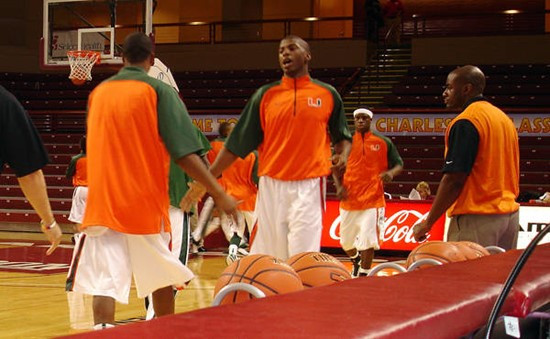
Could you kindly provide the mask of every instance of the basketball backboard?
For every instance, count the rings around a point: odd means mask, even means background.
[[[126,36],[136,31],[140,31],[152,37],[152,17],[154,0],[43,0],[43,35],[41,39],[40,58],[41,67],[45,69],[65,68],[69,66],[67,52],[73,50],[89,50],[101,52],[101,66],[122,65],[121,46]]]

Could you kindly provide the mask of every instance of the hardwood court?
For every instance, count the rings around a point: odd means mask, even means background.
[[[0,314],[0,338],[49,338],[86,331],[71,328],[71,321],[67,294],[65,290],[65,280],[71,258],[73,246],[70,239],[70,234],[65,233],[62,244],[50,257],[44,256],[48,245],[41,233],[23,232],[0,232]],[[225,256],[222,252],[207,252],[204,254],[191,256],[188,267],[197,275],[185,289],[177,294],[175,308],[177,314],[211,306],[215,284],[219,276],[226,267]],[[137,298],[134,286],[130,292],[129,305],[117,304],[116,319],[119,324],[140,321],[145,317],[144,301]],[[92,321],[91,312],[83,320]],[[344,263],[349,269],[351,265],[345,258]],[[89,303],[91,299],[83,299]]]
[[[47,245],[40,233],[0,232],[0,312],[0,338],[47,338],[81,332],[70,328],[69,310],[65,285],[66,274],[72,248],[69,236],[65,235],[62,247],[57,249],[52,256],[52,260],[64,265],[49,267],[42,266],[39,261],[49,262],[50,257],[42,257]],[[210,306],[216,281],[226,265],[225,258],[221,252],[217,252],[193,257],[188,264],[196,276],[185,290],[178,292],[176,299],[176,314]],[[136,296],[135,288],[131,288],[129,305],[117,304],[116,320],[121,322],[138,321],[145,316],[144,302]]]

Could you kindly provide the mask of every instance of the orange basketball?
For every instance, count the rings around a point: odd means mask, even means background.
[[[75,85],[80,86],[84,84],[85,82],[85,80],[84,79],[72,78],[71,79],[72,83]]]
[[[282,294],[296,291],[303,290],[303,286],[299,276],[291,267],[284,262],[272,256],[260,254],[246,256],[233,263],[224,270],[217,282],[214,292],[214,296],[224,287],[229,284],[238,282],[247,283],[258,288],[268,296]],[[243,291],[235,291],[227,294],[220,304],[227,304],[243,302],[255,298],[247,292]]]
[[[286,261],[296,272],[300,277],[305,288],[327,285],[352,278],[348,270],[341,262],[331,255],[319,252],[305,252],[294,255]]]
[[[428,241],[416,247],[408,256],[406,264],[407,268],[415,262],[421,259],[429,258],[434,259],[444,264],[450,262],[463,261],[467,259],[465,255],[462,252],[460,248],[453,243],[449,242],[437,241]]]
[[[460,248],[462,252],[465,256],[467,260],[476,259],[480,257],[487,256],[491,254],[482,246],[476,243],[468,241],[459,241],[457,242],[451,242]]]

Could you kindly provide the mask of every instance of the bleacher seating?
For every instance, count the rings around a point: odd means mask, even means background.
[[[536,65],[528,64],[526,65],[485,65],[479,66],[486,76],[487,84],[484,94],[492,103],[502,107],[543,107],[550,106],[550,64],[540,64]],[[410,66],[407,75],[402,78],[399,84],[395,85],[392,90],[392,94],[388,95],[383,100],[388,107],[443,107],[442,94],[448,73],[457,66],[436,66]]]
[[[94,74],[94,81],[77,88],[66,78],[66,74],[39,74],[5,73],[1,83],[18,97],[30,112],[50,155],[51,163],[43,169],[48,187],[48,193],[57,217],[61,222],[66,222],[73,190],[71,182],[64,177],[65,171],[72,156],[79,152],[78,142],[85,128],[85,107],[87,97],[91,89],[110,74]],[[278,79],[281,75],[280,70],[243,70],[245,71],[183,72],[175,74],[183,98],[191,112],[220,112],[229,110],[237,114],[258,86]],[[420,136],[401,135],[390,137],[397,147],[405,163],[405,169],[393,182],[386,185],[386,191],[394,195],[407,195],[418,181],[428,181],[434,195],[442,175],[444,143],[443,136]],[[488,73],[487,97],[501,96],[511,100],[515,97],[533,96],[537,104],[541,103],[540,97],[548,98],[550,79],[547,65],[518,65],[504,66],[494,65]],[[520,137],[521,156],[520,161],[520,180],[521,190],[528,190],[542,193],[550,190],[550,141],[548,137]],[[453,68],[449,66],[414,66],[409,69],[409,75],[398,85],[394,87],[393,96],[401,96],[412,106],[419,105],[426,107],[426,98],[431,98],[433,105],[442,106],[441,94],[447,73]],[[12,172],[8,168],[0,177],[0,221],[36,221],[36,216],[24,198]],[[350,68],[312,70],[312,76],[330,83],[338,89],[344,88],[357,69]],[[515,83],[517,79],[526,79],[533,82]],[[522,75],[511,73],[521,69]],[[497,78],[503,81],[499,83],[492,81]]]

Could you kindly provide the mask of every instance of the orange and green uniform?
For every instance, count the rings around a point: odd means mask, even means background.
[[[446,157],[448,152],[450,131],[456,123],[462,120],[467,120],[474,126],[479,135],[477,154],[469,175],[459,196],[455,202],[447,211],[449,217],[465,214],[475,214],[479,215],[494,214],[507,214],[519,210],[519,205],[515,200],[519,192],[519,155],[518,136],[514,124],[506,114],[499,109],[483,99],[479,99],[472,103],[459,115],[453,120],[446,130],[445,142],[446,146]],[[448,163],[456,160],[447,158]]]
[[[257,157],[256,152],[252,152],[243,159],[238,158],[233,164],[223,171],[222,176],[225,191],[238,201],[243,201],[236,207],[242,211],[254,211],[256,202],[258,178],[257,175]]]
[[[170,158],[177,159],[202,149],[184,104],[173,89],[162,82],[147,75],[144,69],[130,66],[123,69],[96,87],[89,96],[87,130],[88,184],[89,188],[88,203],[82,228],[96,225],[105,226],[121,233],[136,234],[154,234],[160,232],[163,225],[168,232],[170,223],[168,218],[169,200],[168,187]]]
[[[66,172],[66,178],[72,178],[72,183],[74,187],[81,186],[88,186],[87,173],[87,159],[86,154],[80,153],[72,158]]]
[[[363,134],[359,132],[355,132],[343,180],[343,186],[347,189],[348,196],[346,200],[342,200],[340,204],[340,208],[350,211],[385,207],[384,190],[383,183],[379,175],[397,165],[403,165],[403,162],[394,144],[387,138],[375,132],[368,132]]]
[[[268,176],[275,179],[289,181],[300,180],[325,176],[330,174],[331,162],[330,141],[337,143],[344,139],[352,140],[347,126],[341,98],[334,87],[306,76],[298,78],[284,77],[279,81],[260,87],[251,98],[244,109],[238,122],[224,145],[234,154],[243,158],[257,148],[259,156],[258,176]]]
[[[188,183],[194,180],[178,166],[172,158],[170,162],[169,183],[169,188],[170,204],[175,207],[179,208],[180,201],[189,189]],[[193,127],[198,140],[200,141],[201,149],[198,155],[202,157],[207,154],[211,147],[208,140],[200,130],[196,127]]]

